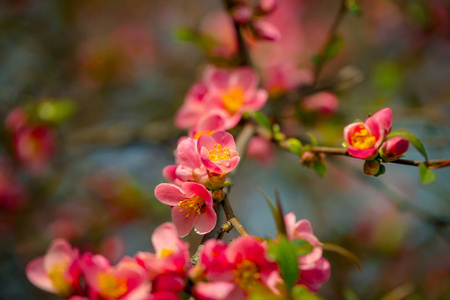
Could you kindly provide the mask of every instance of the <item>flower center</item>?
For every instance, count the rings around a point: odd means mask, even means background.
[[[237,112],[239,108],[243,105],[244,101],[244,92],[242,88],[238,87],[230,87],[227,91],[222,94],[222,99],[224,107],[230,114],[233,114]]]
[[[351,145],[356,148],[359,149],[364,149],[371,148],[374,146],[376,139],[363,125],[360,125],[356,132],[355,132],[351,138]]]
[[[98,276],[98,284],[100,288],[100,294],[105,297],[117,298],[121,296],[126,293],[127,289],[126,279],[125,278],[121,278],[119,279],[112,275],[104,273],[100,273]]]
[[[225,147],[226,148],[222,148],[220,144],[215,144],[214,147],[214,149],[209,151],[209,158],[211,161],[226,160],[230,159],[231,153],[230,149]]]
[[[186,211],[185,216],[185,217],[189,217],[190,213],[195,213],[199,215],[203,210],[205,206],[205,202],[204,199],[197,195],[195,195],[195,196],[191,198],[187,198],[183,200],[178,203],[178,206],[181,207],[180,212],[185,211]]]
[[[260,275],[258,272],[258,269],[255,263],[247,260],[242,261],[233,272],[235,276],[235,282],[239,285],[241,289],[247,292],[251,290],[254,285],[259,281]]]
[[[160,258],[164,258],[168,257],[173,254],[174,251],[172,249],[164,248],[160,253]]]
[[[53,265],[51,269],[48,273],[48,275],[56,290],[58,295],[62,296],[66,296],[70,295],[71,291],[71,287],[69,283],[64,279],[64,274],[66,271],[68,266],[68,262],[64,261],[63,262],[57,263]]]

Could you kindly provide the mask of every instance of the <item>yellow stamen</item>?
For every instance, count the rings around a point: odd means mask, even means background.
[[[363,125],[360,125],[356,132],[355,132],[351,138],[351,145],[356,148],[359,149],[366,149],[374,147],[376,139]]]
[[[225,160],[230,159],[231,153],[230,149],[225,147],[226,148],[222,148],[220,144],[215,144],[214,147],[214,149],[209,151],[209,159],[212,161]]]
[[[258,269],[255,263],[247,260],[242,261],[233,272],[235,276],[235,281],[244,291],[249,292],[253,287],[259,280],[260,276]]]
[[[105,297],[116,298],[120,297],[121,296],[127,292],[127,288],[126,279],[124,278],[117,278],[114,276],[109,274],[103,273],[99,273],[98,278],[98,284],[100,288],[100,294]]]
[[[197,195],[195,195],[195,196],[191,198],[187,198],[183,200],[178,203],[178,206],[181,207],[180,212],[185,211],[186,211],[185,216],[185,217],[189,217],[190,213],[195,213],[199,215],[204,209],[205,205],[205,203],[204,199]]]
[[[54,264],[51,269],[48,273],[48,275],[56,290],[58,295],[65,297],[66,296],[70,295],[72,289],[70,284],[65,280],[64,275],[66,271],[68,266],[68,262],[64,261],[62,261],[62,262]]]
[[[162,249],[162,250],[159,255],[160,258],[164,258],[168,257],[173,254],[174,251],[171,249],[166,248]]]
[[[222,94],[222,99],[224,107],[230,114],[233,114],[237,112],[239,108],[243,105],[244,101],[244,90],[240,87],[230,87],[226,92]]]

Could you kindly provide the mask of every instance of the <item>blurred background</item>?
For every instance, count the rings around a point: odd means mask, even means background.
[[[2,119],[0,159],[0,299],[59,299],[31,285],[25,277],[25,266],[32,258],[43,255],[53,238],[63,237],[81,250],[104,254],[114,263],[124,255],[133,255],[140,250],[151,250],[150,234],[162,222],[170,221],[170,209],[153,198],[155,185],[165,181],[161,172],[165,166],[174,163],[173,151],[179,138],[187,133],[173,126],[173,118],[191,85],[200,79],[204,67],[211,63],[226,67],[237,53],[231,20],[225,13],[221,1],[201,0],[77,0],[0,0],[0,112]],[[430,159],[450,158],[450,2],[443,0],[360,1],[360,15],[347,12],[338,29],[342,40],[336,57],[325,65],[319,83],[340,82],[330,88],[338,100],[314,106],[296,92],[301,85],[310,82],[314,65],[312,59],[326,39],[340,2],[325,0],[281,0],[278,10],[265,18],[277,27],[282,37],[278,42],[247,40],[254,65],[261,75],[261,84],[270,91],[271,97],[265,111],[269,116],[274,108],[283,132],[309,143],[307,131],[312,132],[322,146],[340,147],[343,141],[342,130],[345,125],[388,106],[393,110],[393,130],[405,128],[415,133],[425,144]],[[358,270],[350,261],[333,253],[324,253],[332,266],[332,276],[319,293],[325,299],[450,299],[450,168],[436,169],[437,180],[429,185],[420,184],[418,168],[386,163],[386,174],[376,178],[362,174],[362,161],[346,157],[325,157],[327,171],[322,179],[314,170],[301,165],[298,158],[267,143],[255,141],[253,149],[240,164],[230,196],[235,213],[252,235],[275,237],[276,230],[268,207],[258,188],[270,195],[279,190],[284,210],[311,221],[315,234],[321,241],[338,244],[355,253],[361,260],[362,270]],[[187,238],[194,252],[201,238],[192,234]],[[421,160],[421,155],[411,146],[406,159]]]

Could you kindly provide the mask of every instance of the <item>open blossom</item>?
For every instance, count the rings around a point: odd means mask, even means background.
[[[150,284],[145,269],[129,257],[125,257],[115,266],[111,266],[108,260],[104,257],[100,255],[93,255],[90,253],[86,253],[80,258],[80,263],[88,289],[89,299],[104,299],[106,300],[121,299],[125,300],[144,299],[150,290]]]
[[[309,96],[305,97],[304,102],[303,100],[302,106],[306,111],[310,111],[317,112],[327,115],[333,114],[337,110],[339,103],[338,98],[333,94],[329,92],[320,92]]]
[[[267,245],[250,236],[243,236],[235,239],[233,243],[228,246],[224,242],[210,240],[205,245],[200,258],[200,263],[205,268],[208,279],[212,282],[197,284],[194,291],[194,295],[199,299],[245,299],[247,294],[251,292],[257,285],[262,285],[277,293],[276,286],[281,280],[278,271],[276,263],[271,261],[267,257]]]
[[[79,281],[81,271],[78,262],[78,249],[72,249],[69,243],[63,239],[57,239],[52,242],[45,256],[36,258],[29,262],[26,269],[26,274],[29,280],[36,286],[48,292],[57,294],[62,297],[68,297],[81,289]]]
[[[370,159],[376,156],[378,150],[385,138],[386,134],[390,132],[392,124],[392,113],[389,107],[381,110],[372,116],[367,118],[365,122],[357,122],[347,125],[344,129],[344,139],[348,146],[347,151],[349,154],[357,158],[364,159]]]
[[[309,253],[305,255],[299,256],[298,260],[300,273],[299,283],[306,285],[313,293],[319,290],[322,284],[328,280],[330,276],[330,264],[326,259],[322,257],[322,250],[320,241],[314,236],[310,222],[307,220],[300,220],[296,222],[296,217],[294,213],[288,213],[284,218],[286,226],[287,235],[290,240],[299,238],[305,240],[313,246],[313,250]]]
[[[177,165],[173,172],[174,172],[175,179],[170,181],[175,183],[180,186],[184,182],[197,182],[203,184],[207,182],[208,178],[205,166],[201,162],[200,156],[197,150],[197,142],[195,139],[187,137],[179,141],[176,152],[176,161]]]
[[[220,69],[210,66],[205,69],[202,81],[195,84],[190,89],[183,105],[177,113],[175,120],[175,124],[181,128],[190,128],[195,126],[201,118],[213,112],[224,120],[223,129],[229,129],[235,126],[240,120],[244,112],[253,112],[262,108],[265,104],[269,95],[266,90],[257,88],[258,84],[258,77],[255,71],[248,67],[243,67],[232,69]]]
[[[172,219],[181,237],[185,236],[191,231],[193,226],[198,234],[205,234],[211,231],[214,227],[217,220],[217,216],[213,208],[213,201],[211,193],[201,184],[191,182],[187,182],[182,184],[181,188],[175,185],[163,183],[158,185],[155,189],[155,196],[159,201],[172,207]]]
[[[226,116],[222,110],[214,110],[204,115],[204,116],[199,119],[195,125],[189,132],[189,137],[196,139],[198,139],[201,135],[206,134],[211,134],[217,131],[225,131],[225,120]]]
[[[200,154],[201,161],[213,177],[214,176],[222,176],[230,172],[238,165],[240,158],[236,150],[235,142],[233,137],[229,132],[219,131],[209,135],[203,135],[199,137],[197,144],[197,149]]]
[[[188,270],[191,265],[189,259],[188,244],[179,239],[177,230],[174,224],[170,223],[164,223],[155,230],[152,235],[151,240],[156,253],[142,252],[138,252],[136,256],[136,261],[146,269],[150,280],[154,280],[159,276],[169,274],[176,275],[184,279]]]

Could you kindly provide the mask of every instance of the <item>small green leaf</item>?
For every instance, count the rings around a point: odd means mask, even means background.
[[[181,41],[192,42],[197,42],[199,38],[197,33],[194,31],[190,29],[181,28],[177,30],[176,29],[175,35],[177,39]]]
[[[361,14],[361,12],[357,2],[359,1],[355,0],[346,0],[345,3],[348,10],[354,14],[360,16]]]
[[[409,141],[409,142],[413,144],[416,149],[423,155],[427,162],[428,160],[428,156],[427,154],[424,146],[418,137],[417,137],[411,132],[405,129],[399,129],[387,135],[387,139],[395,137],[399,137]]]
[[[359,299],[356,293],[351,289],[347,288],[344,292],[344,296],[345,300],[359,300]]]
[[[298,280],[299,274],[298,261],[295,248],[293,244],[289,242],[286,237],[281,236],[278,244],[274,243],[269,243],[269,253],[275,260],[279,266],[281,275],[285,282],[290,291],[294,285]]]
[[[323,249],[337,253],[349,259],[354,263],[355,263],[360,270],[361,270],[361,265],[359,260],[357,256],[348,250],[338,245],[333,244],[329,243],[323,243],[322,246]]]
[[[291,293],[292,297],[296,300],[320,300],[321,298],[311,292],[306,286],[302,285],[297,285],[292,289]]]
[[[271,130],[270,122],[268,117],[264,114],[261,112],[258,111],[253,114],[254,119],[261,125],[266,128],[266,129]]]
[[[285,223],[284,218],[284,214],[282,209],[280,196],[278,191],[275,191],[276,206],[277,208],[278,218],[280,231],[279,232],[284,235],[287,236],[286,224]]]
[[[345,41],[342,36],[334,35],[329,41],[326,45],[323,54],[323,56],[325,60],[329,60],[333,58],[343,49],[345,42]]]
[[[385,166],[382,164],[379,166],[379,171],[373,176],[378,177],[384,174],[386,170]]]
[[[320,177],[324,177],[325,174],[327,169],[326,164],[324,162],[320,162],[316,161],[314,163],[314,168],[316,172]]]
[[[302,144],[298,139],[294,138],[289,138],[286,140],[286,144],[290,152],[291,152],[298,155],[300,154],[302,148]]]
[[[233,183],[229,181],[225,181],[223,185],[223,187],[226,187],[234,185],[233,184]]]
[[[422,164],[419,164],[419,173],[421,181],[424,184],[429,184],[433,182],[436,178],[436,175],[429,169],[427,167],[424,163],[420,163]]]
[[[313,247],[310,243],[303,239],[298,238],[291,241],[291,242],[294,246],[296,251],[296,254],[299,256],[308,254],[313,251]]]
[[[270,199],[265,192],[258,188],[258,191],[263,195],[267,202],[271,210],[277,229],[279,234],[283,234],[286,235],[285,223],[284,222],[284,217],[280,217],[280,213],[277,208],[273,205]]]
[[[311,145],[314,146],[318,146],[318,143],[316,138],[313,134],[313,133],[308,131],[308,132],[305,133],[310,137],[311,141]]]
[[[44,121],[53,123],[58,124],[69,118],[75,111],[76,109],[74,102],[69,100],[57,100],[49,99],[38,104],[36,108],[36,113],[38,118]]]
[[[324,60],[321,56],[317,55],[313,55],[311,58],[311,60],[315,63],[313,64],[319,65],[323,63],[324,61]]]

